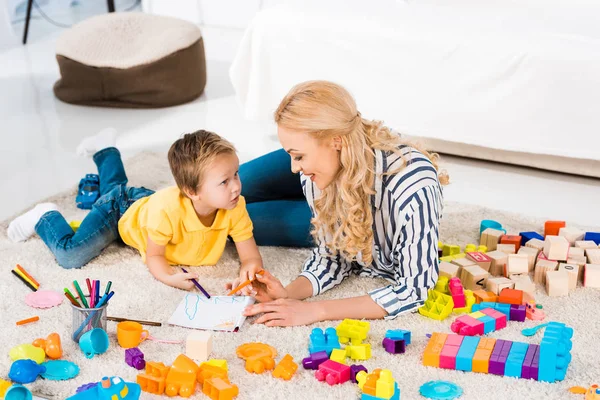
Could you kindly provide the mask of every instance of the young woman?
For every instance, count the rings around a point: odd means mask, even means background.
[[[248,209],[254,224],[257,242],[264,245],[315,246],[300,276],[285,287],[273,276],[267,272],[257,277],[258,282],[248,291],[261,303],[248,307],[246,315],[264,314],[255,321],[270,326],[304,325],[323,320],[394,318],[423,304],[427,297],[427,291],[438,279],[438,230],[442,209],[442,191],[440,180],[445,183],[448,177],[443,174],[438,175],[436,156],[406,144],[397,133],[392,132],[380,122],[362,118],[351,95],[341,86],[325,81],[309,81],[295,86],[281,102],[274,116],[282,149],[245,164],[239,169]],[[344,299],[304,302],[300,300],[318,295],[338,285],[352,273],[363,276],[380,277],[388,281],[388,285],[359,296],[353,293]],[[290,155],[292,173],[287,169]]]

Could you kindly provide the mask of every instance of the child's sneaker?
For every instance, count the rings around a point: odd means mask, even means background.
[[[96,174],[88,174],[80,180],[76,202],[78,208],[85,209],[91,209],[96,200],[100,197],[99,186],[99,176]]]

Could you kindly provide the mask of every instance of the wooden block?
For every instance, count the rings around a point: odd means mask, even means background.
[[[521,243],[522,237],[518,235],[503,235],[500,239],[500,243],[503,244],[514,244],[515,246],[515,251],[518,251],[521,246]]]
[[[541,251],[543,249],[544,245],[544,241],[543,241],[539,239],[531,239],[524,245],[527,247],[529,247],[537,249],[539,251]]]
[[[583,286],[586,287],[600,288],[600,264],[586,264],[585,267]]]
[[[489,272],[492,261],[492,259],[486,254],[482,252],[469,252],[465,254],[467,258],[468,259],[474,262],[478,265],[483,269]]]
[[[506,254],[516,254],[516,246],[513,244],[498,244],[496,247],[497,251],[500,251]]]
[[[503,277],[496,277],[487,279],[486,285],[486,289],[492,292],[497,295],[499,295],[500,291],[505,288],[510,288],[510,289],[514,288],[514,282],[507,278]]]
[[[585,258],[585,250],[584,248],[572,247],[569,249],[568,258],[577,258],[581,257]]]
[[[539,250],[531,247],[523,246],[519,249],[519,250],[517,254],[527,255],[528,261],[528,268],[529,272],[530,272],[534,271],[535,267],[535,261],[538,255],[539,251]]]
[[[462,268],[473,265],[477,265],[475,262],[465,257],[461,258],[454,259],[450,262]]]
[[[554,236],[558,235],[560,228],[565,227],[566,225],[565,221],[546,221],[545,223],[544,236]]]
[[[559,231],[558,236],[562,236],[566,238],[570,245],[571,246],[573,246],[576,241],[580,241],[584,239],[585,233],[584,231],[574,228],[567,227],[563,227],[559,229]]]
[[[515,274],[527,274],[529,271],[529,262],[527,254],[509,254],[507,262],[505,269],[505,277]]]
[[[212,333],[205,331],[193,331],[188,334],[186,341],[186,356],[194,360],[203,361],[207,361],[212,351]]]
[[[573,290],[577,288],[577,284],[579,280],[579,273],[580,269],[579,265],[563,263],[559,263],[558,271],[566,271],[569,276],[569,290]]]
[[[546,271],[555,271],[558,266],[558,262],[556,261],[542,259],[538,259],[535,269],[534,277],[534,281],[536,284],[540,284],[544,285],[546,282]]]
[[[446,276],[449,280],[453,277],[457,277],[459,276],[459,272],[461,268],[457,265],[447,262],[443,261],[439,263],[439,276]]]
[[[546,271],[546,288],[548,295],[553,297],[558,296],[564,296],[568,295],[569,291],[569,277],[567,271]]]
[[[515,279],[511,278],[514,282],[514,289],[518,290],[522,290],[522,291],[531,295],[534,295],[536,287],[534,283],[529,275],[525,275],[521,276],[515,277]]]
[[[550,260],[566,261],[568,257],[569,249],[570,246],[568,241],[562,236],[556,236],[548,235],[545,239],[543,251],[544,255]]]
[[[489,276],[489,273],[477,265],[469,266],[462,269],[462,276],[461,281],[465,289],[470,290],[475,290],[482,289],[485,285],[486,280]]]
[[[480,241],[480,245],[484,245],[488,247],[488,251],[492,251],[496,250],[496,248],[500,240],[501,236],[504,236],[504,232],[492,228],[488,228],[483,231],[481,237]]]
[[[576,248],[587,249],[593,249],[598,248],[598,247],[594,241],[588,240],[583,240],[579,241],[576,241],[574,245]]]
[[[491,259],[491,263],[489,271],[490,275],[497,276],[502,275],[509,256],[505,253],[496,250],[485,254]]]
[[[587,249],[585,250],[587,258],[589,264],[600,264],[600,248],[596,248],[598,249]]]

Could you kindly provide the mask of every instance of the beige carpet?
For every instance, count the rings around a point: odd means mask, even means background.
[[[6,379],[11,363],[8,354],[10,348],[56,331],[63,337],[64,358],[77,363],[82,371],[74,380],[59,382],[40,379],[28,386],[34,391],[53,399],[66,399],[81,384],[98,380],[107,375],[115,375],[134,381],[138,372],[124,363],[124,351],[116,344],[115,323],[108,322],[111,346],[106,354],[87,360],[68,336],[71,328],[71,309],[65,300],[61,306],[46,310],[34,310],[25,305],[24,298],[29,291],[9,273],[18,262],[39,280],[43,288],[60,291],[76,278],[81,282],[87,277],[105,282],[111,279],[116,293],[109,306],[109,315],[166,322],[185,293],[154,281],[135,251],[118,245],[112,246],[81,270],[65,270],[58,266],[40,239],[36,236],[25,243],[15,244],[7,241],[5,221],[0,230],[0,262],[3,268],[0,283],[1,332],[0,351],[0,378]],[[600,383],[600,325],[597,312],[600,301],[600,291],[580,288],[566,298],[548,298],[540,289],[538,299],[552,320],[565,322],[575,330],[572,360],[565,381],[553,384],[474,373],[469,373],[422,367],[421,355],[427,340],[425,334],[435,331],[448,332],[452,317],[441,323],[415,314],[402,316],[393,321],[371,322],[370,340],[374,356],[363,364],[369,368],[390,368],[399,384],[402,399],[419,399],[419,386],[430,380],[441,379],[452,381],[463,387],[465,399],[583,399],[566,391],[569,386]],[[298,363],[308,354],[307,343],[311,327],[268,328],[246,324],[239,333],[215,333],[213,357],[228,359],[231,381],[240,387],[239,399],[358,399],[358,386],[348,383],[332,387],[315,379],[312,373],[301,368],[293,379],[287,382],[273,378],[269,374],[251,375],[244,370],[242,361],[235,356],[235,348],[244,342],[260,341],[274,346],[281,356],[289,352]],[[543,220],[470,206],[450,203],[446,205],[442,227],[442,239],[447,242],[465,244],[476,240],[479,220],[486,218],[498,219],[512,232],[527,230],[541,230]],[[126,163],[131,183],[157,189],[171,183],[166,157],[151,154],[142,154]],[[265,266],[285,283],[294,279],[309,251],[276,248],[260,248]],[[233,248],[228,248],[217,267],[197,268],[201,282],[210,293],[219,293],[226,281],[237,275],[238,262]],[[405,354],[391,355],[382,350],[381,343],[385,330],[399,328],[411,330],[413,339]],[[182,346],[162,344],[147,341],[140,346],[147,360],[163,362],[168,365],[183,351]],[[320,298],[333,298],[362,293],[381,285],[383,281],[353,277]],[[522,328],[535,325],[531,320],[524,323],[510,322],[507,328],[489,336],[538,344],[542,334],[527,339],[519,333]],[[74,207],[74,189],[50,199],[58,204],[69,219],[81,219],[85,214]],[[183,328],[165,326],[149,328],[152,335],[161,339],[183,340],[189,332]],[[15,321],[38,314],[40,322],[20,327],[15,326]],[[336,326],[337,321],[315,325],[321,327]],[[154,399],[159,397],[143,393],[142,399]],[[192,398],[208,398],[198,392]]]

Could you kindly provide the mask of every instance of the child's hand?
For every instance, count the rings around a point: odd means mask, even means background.
[[[195,286],[191,279],[197,279],[198,275],[194,273],[177,272],[170,275],[166,278],[167,282],[166,283],[171,286],[174,287],[185,290],[192,290]]]
[[[245,266],[240,269],[239,278],[236,283],[238,284],[231,286],[234,288],[245,282],[249,280],[254,281],[257,274],[258,273],[263,271],[262,266],[255,264],[249,266]],[[238,295],[250,296],[253,291],[253,282],[236,293]]]
[[[272,301],[278,299],[283,299],[288,297],[287,291],[278,279],[265,270],[261,274],[257,274],[256,277],[251,294],[260,303]]]

